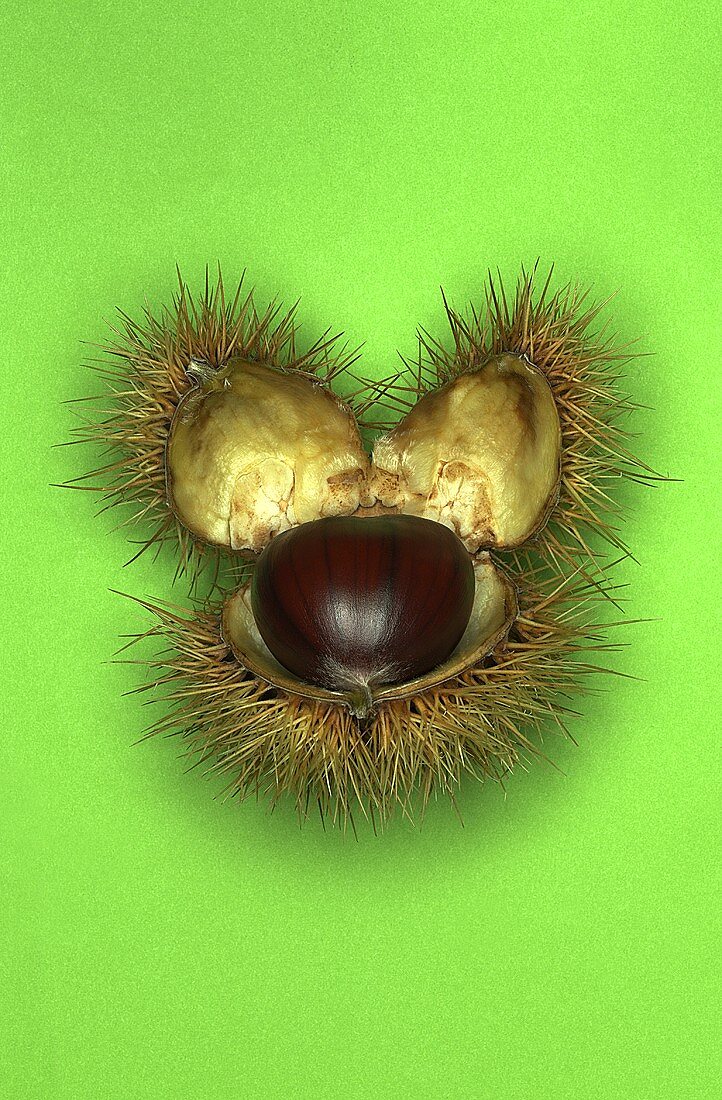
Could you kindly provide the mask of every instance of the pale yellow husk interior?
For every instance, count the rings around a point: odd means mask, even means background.
[[[423,516],[452,528],[471,554],[481,549],[518,547],[544,526],[558,496],[561,466],[561,428],[554,397],[543,373],[524,359],[503,353],[422,397],[400,423],[376,441],[371,462],[364,449],[353,413],[329,389],[310,376],[235,358],[218,371],[209,371],[178,405],[168,440],[166,466],[169,501],[181,523],[203,542],[259,553],[277,533],[326,516],[351,515],[377,505],[387,510]]]
[[[553,394],[542,372],[524,360],[508,354],[492,358],[479,369],[461,376],[422,398],[393,430],[378,439],[373,451],[372,493],[385,505],[443,523],[453,529],[471,553],[482,547],[510,548],[518,546],[543,525],[556,498],[560,477],[561,429]]]
[[[179,520],[201,541],[240,550],[260,551],[277,532],[327,516],[352,514],[360,505],[373,503],[368,497],[369,459],[363,447],[353,414],[332,392],[309,376],[237,359],[205,377],[199,385],[183,397],[175,413],[167,445],[166,468],[169,500]]]

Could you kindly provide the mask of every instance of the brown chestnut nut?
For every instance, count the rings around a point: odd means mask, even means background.
[[[311,522],[276,536],[259,558],[251,584],[251,606],[260,635],[278,661],[302,680],[364,696],[374,684],[393,683],[421,676],[447,659],[459,642],[470,619],[474,598],[475,582],[472,561],[457,536],[443,525],[420,517],[399,514],[373,517],[333,517]]]

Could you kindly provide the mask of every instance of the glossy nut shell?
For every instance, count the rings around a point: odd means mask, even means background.
[[[237,660],[260,679],[287,693],[331,704],[346,706],[355,713],[362,714],[387,700],[407,698],[429,691],[461,675],[466,671],[481,664],[486,656],[505,639],[518,611],[515,588],[505,574],[494,565],[488,554],[481,554],[473,561],[474,583],[474,598],[468,624],[458,644],[446,660],[426,674],[390,685],[375,684],[370,687],[370,700],[359,702],[358,694],[346,689],[332,690],[307,681],[290,672],[273,655],[261,637],[253,615],[250,583],[241,587],[225,602],[222,618],[222,634]]]
[[[252,607],[259,632],[280,663],[301,678],[331,688],[396,682],[425,674],[446,659],[458,643],[468,623],[474,596],[474,575],[470,557],[454,534],[442,525],[414,516],[393,515],[368,518],[331,518],[304,525],[275,538],[258,561],[252,582]]]

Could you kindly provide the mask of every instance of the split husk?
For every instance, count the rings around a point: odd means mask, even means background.
[[[514,576],[520,610],[506,639],[477,664],[451,679],[408,697],[381,701],[372,715],[361,719],[336,701],[309,698],[273,685],[241,665],[222,634],[220,606],[191,612],[138,600],[155,618],[155,627],[137,637],[162,643],[162,652],[153,658],[136,662],[150,667],[149,683],[137,691],[153,691],[165,711],[145,734],[181,736],[189,760],[202,766],[210,776],[224,775],[226,796],[292,798],[303,819],[316,807],[323,818],[344,827],[362,816],[379,828],[397,811],[413,819],[436,793],[454,798],[464,775],[503,782],[518,762],[540,753],[538,738],[551,728],[568,735],[567,720],[575,713],[567,702],[572,695],[591,691],[587,680],[605,670],[597,664],[599,652],[615,649],[595,619],[595,606],[604,598],[597,586],[576,578],[559,579],[543,568]]]
[[[598,536],[628,554],[620,528],[622,513],[615,490],[623,479],[652,483],[660,477],[630,452],[626,418],[635,407],[622,387],[621,366],[633,356],[607,333],[605,324],[594,333],[601,305],[587,305],[588,294],[571,284],[552,293],[549,276],[537,290],[536,269],[520,278],[513,298],[490,277],[483,306],[464,317],[446,304],[454,344],[449,349],[423,331],[420,335],[418,360],[385,382],[366,386],[369,395],[355,410],[366,414],[365,428],[392,431],[376,448],[377,465],[368,487],[355,480],[367,459],[345,441],[347,454],[339,457],[339,509],[345,513],[377,496],[383,504],[440,519],[458,531],[470,550],[492,546],[512,553],[526,539],[534,538],[536,551],[561,569],[586,568],[599,556]],[[204,564],[229,561],[238,576],[239,557],[210,544],[224,542],[214,525],[179,509],[188,526],[175,513],[168,490],[165,465],[166,441],[176,409],[197,386],[199,370],[208,376],[235,358],[281,370],[286,378],[307,375],[327,387],[350,366],[354,356],[326,333],[304,353],[297,352],[295,308],[283,313],[275,303],[259,314],[251,293],[242,293],[243,280],[228,300],[220,272],[214,285],[207,277],[203,293],[195,300],[181,279],[172,305],[155,316],[148,307],[141,324],[122,314],[116,342],[102,349],[107,357],[92,364],[105,380],[110,404],[95,398],[95,418],[77,428],[77,442],[101,444],[111,461],[68,484],[103,494],[108,509],[122,504],[128,513],[120,527],[146,526],[138,554],[171,539],[179,544],[179,572],[189,574],[192,588]],[[533,488],[533,507],[514,504],[514,515],[505,517],[493,495],[494,483],[510,483],[510,462],[485,454],[481,463],[457,456],[458,447],[442,455],[435,438],[416,448],[418,470],[407,470],[399,492],[399,473],[405,457],[387,443],[395,438],[393,413],[421,420],[427,407],[442,405],[450,392],[456,393],[466,441],[476,447],[473,417],[463,415],[469,380],[484,372],[493,358],[523,363],[533,384],[535,373],[544,379],[554,397],[561,429],[561,469],[553,486],[554,448],[550,443],[540,456],[547,472]],[[249,482],[237,498],[250,519],[242,532],[228,532],[228,546],[255,552],[266,536],[294,521],[286,497],[293,473],[287,452],[279,462],[275,443],[248,474]],[[375,407],[389,409],[392,416],[373,422],[368,415]],[[428,451],[437,467],[428,472]],[[551,441],[550,424],[542,436]]]
[[[246,620],[244,639],[221,627],[221,606],[200,607],[195,613],[146,603],[157,622],[149,634],[168,649],[151,661],[149,689],[158,689],[167,709],[148,733],[178,733],[191,757],[228,778],[227,793],[268,795],[272,802],[289,793],[302,815],[315,803],[325,819],[351,825],[360,813],[381,825],[396,809],[411,817],[436,791],[453,798],[464,773],[501,780],[524,755],[538,752],[534,735],[550,725],[566,732],[570,695],[585,691],[588,676],[599,671],[593,653],[615,647],[607,645],[593,607],[598,600],[613,597],[602,541],[627,555],[617,488],[623,480],[647,483],[662,479],[630,451],[627,418],[635,408],[622,385],[622,367],[633,356],[604,326],[595,329],[602,305],[588,305],[587,293],[572,285],[550,290],[551,272],[539,288],[535,271],[522,273],[513,296],[490,277],[482,306],[465,316],[445,305],[453,339],[450,348],[421,331],[417,360],[405,362],[405,371],[368,387],[368,395],[353,411],[362,414],[364,430],[387,432],[387,440],[377,445],[377,464],[363,489],[357,470],[369,472],[356,449],[341,471],[343,493],[358,491],[358,512],[422,508],[462,534],[469,549],[494,546],[496,560],[511,572],[519,599],[519,613],[511,626],[505,620],[490,652],[486,640],[450,676],[414,685],[408,693],[376,699],[370,714],[353,714],[345,699],[319,697],[282,678],[248,642],[254,632]],[[353,356],[326,334],[302,355],[296,350],[295,310],[284,313],[275,304],[258,314],[251,293],[227,300],[221,277],[195,301],[182,281],[173,305],[155,318],[148,308],[140,325],[123,315],[117,342],[103,350],[110,358],[94,365],[107,382],[110,406],[82,425],[77,441],[101,444],[110,461],[74,485],[104,494],[107,507],[125,505],[129,514],[121,525],[148,524],[149,533],[138,552],[175,540],[180,551],[179,571],[196,584],[204,564],[230,560],[234,588],[246,570],[242,554],[225,557],[212,532],[181,523],[169,501],[164,456],[173,415],[202,377],[218,377],[233,359],[326,387],[350,366]],[[488,457],[476,453],[473,464],[430,444],[435,466],[430,483],[414,485],[403,464],[396,421],[420,402],[417,418],[451,391],[462,397],[471,377],[482,375],[490,364],[511,363],[512,372],[528,372],[544,408],[545,387],[552,393],[562,445],[555,470],[553,445],[542,448],[544,475],[526,514],[517,513],[517,529],[501,531],[498,507],[479,508],[479,486],[490,478]],[[299,518],[289,513],[290,485],[296,487],[296,470],[292,481],[271,454],[256,463],[254,520],[268,503],[267,525],[249,524],[246,536],[233,535],[230,507],[228,546],[255,552],[271,534]],[[554,435],[552,416],[541,433],[548,443]],[[357,506],[353,494],[341,506],[352,511]],[[510,469],[497,471],[496,483],[505,482]],[[466,437],[476,446],[472,423]]]
[[[295,306],[285,311],[275,300],[264,310],[259,310],[243,276],[234,291],[228,295],[220,269],[214,282],[207,272],[202,292],[194,297],[178,272],[178,289],[170,304],[157,311],[146,305],[141,320],[135,320],[120,310],[118,326],[111,326],[115,339],[99,348],[101,355],[87,364],[104,381],[105,393],[80,401],[89,405],[91,411],[74,431],[73,443],[92,444],[106,459],[97,468],[67,482],[66,486],[99,494],[104,502],[102,510],[120,508],[125,516],[117,526],[129,532],[138,531],[136,557],[153,548],[157,553],[165,543],[177,546],[177,576],[184,575],[193,591],[203,574],[211,588],[224,568],[236,581],[243,571],[243,559],[194,535],[177,517],[169,502],[166,481],[165,454],[170,425],[180,401],[197,385],[199,369],[207,373],[223,368],[233,357],[276,368],[291,377],[305,375],[327,388],[352,365],[357,356],[327,330],[303,352],[297,345],[298,325]]]
[[[450,526],[471,553],[483,548],[508,549],[520,546],[543,527],[558,497],[561,468],[561,431],[554,398],[543,373],[519,357],[505,354],[491,357],[478,368],[464,372],[421,397],[400,423],[374,443],[374,484],[383,503]]]
[[[372,502],[366,491],[369,462],[351,409],[311,376],[234,357],[220,368],[199,367],[198,385],[178,402],[170,428],[166,456],[168,499],[174,513],[192,534],[206,543],[254,553],[261,552],[275,534],[326,516],[347,515]]]
[[[551,290],[552,269],[539,285],[536,264],[530,273],[522,270],[513,293],[508,294],[502,281],[489,275],[481,304],[463,315],[444,302],[453,342],[448,346],[421,329],[416,360],[404,359],[404,369],[374,386],[360,412],[367,431],[390,432],[400,417],[407,416],[420,399],[477,370],[494,357],[512,355],[526,361],[542,373],[554,397],[561,428],[561,470],[558,496],[542,528],[524,548],[512,551],[504,558],[520,566],[541,558],[557,570],[568,573],[581,568],[590,580],[605,557],[604,542],[622,556],[631,554],[622,534],[624,514],[618,491],[624,480],[644,484],[667,480],[630,451],[629,417],[637,407],[624,388],[624,365],[635,357],[630,345],[621,344],[599,317],[607,303],[590,304],[589,293],[573,283]],[[537,557],[528,558],[529,547]]]

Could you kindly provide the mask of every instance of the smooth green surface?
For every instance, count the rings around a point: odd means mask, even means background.
[[[4,360],[2,451],[3,789],[0,825],[2,998],[0,1092],[4,1097],[565,1098],[699,1098],[716,1095],[717,947],[712,888],[718,855],[718,490],[714,464],[719,432],[718,46],[716,4],[532,3],[91,3],[3,7],[0,305]],[[639,416],[640,452],[684,483],[625,495],[632,512],[626,533],[642,563],[622,570],[632,585],[628,615],[661,620],[632,628],[617,667],[646,679],[614,682],[573,727],[580,747],[550,739],[546,749],[565,774],[537,762],[501,790],[467,785],[461,795],[464,829],[445,804],[433,805],[420,832],[399,821],[380,839],[361,829],[358,842],[311,823],[299,832],[292,809],[222,803],[198,772],[184,774],[174,741],[131,745],[150,717],[137,698],[120,698],[142,673],[105,664],[122,633],[142,628],[142,615],[107,589],[167,596],[170,559],[121,569],[128,548],[86,496],[46,488],[83,467],[79,450],[49,451],[71,426],[63,400],[93,391],[80,342],[105,339],[102,318],[170,297],[176,261],[194,286],[218,258],[231,279],[246,265],[260,295],[302,296],[301,315],[309,337],[331,323],[365,346],[363,368],[380,376],[413,347],[416,323],[444,335],[438,284],[459,304],[478,295],[487,265],[509,276],[538,256],[604,295],[621,288],[610,313],[623,340],[643,336],[630,384],[636,399],[657,409]]]

